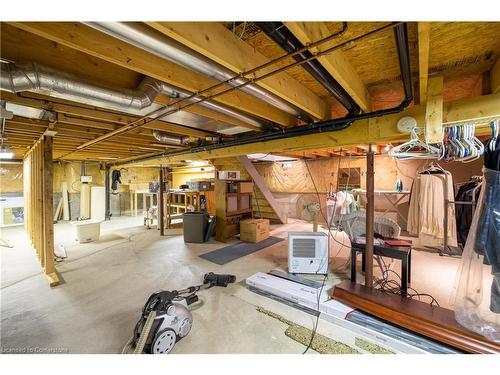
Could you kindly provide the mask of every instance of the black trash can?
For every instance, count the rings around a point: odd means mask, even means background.
[[[184,242],[191,243],[201,243],[205,242],[205,235],[208,226],[209,216],[207,212],[187,212],[183,214],[183,222]]]

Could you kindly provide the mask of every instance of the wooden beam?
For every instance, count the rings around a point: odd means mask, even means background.
[[[232,32],[219,22],[145,22],[150,26],[231,70],[237,74],[268,62],[267,58]],[[281,72],[256,83],[279,97],[301,109],[316,119],[325,119],[330,115],[326,103],[306,87],[294,79],[285,72]],[[258,72],[255,76],[260,76],[277,68],[269,67]]]
[[[164,155],[161,158],[141,161],[140,165],[159,165],[160,162],[166,164],[186,159],[195,160],[203,160],[230,157],[255,153],[291,152],[338,147],[352,146],[365,143],[380,144],[386,144],[392,142],[403,142],[408,140],[409,136],[397,130],[397,122],[404,116],[412,116],[421,124],[425,123],[425,106],[418,105],[396,114],[356,121],[345,130],[329,132],[324,132],[290,138],[285,138],[217,149],[195,153],[173,156]],[[444,104],[443,122],[476,120],[500,115],[500,93],[490,95],[464,99]],[[489,128],[485,127],[485,132],[489,133]]]
[[[500,59],[498,59],[496,63],[492,69],[490,73],[490,82],[491,90],[492,94],[500,92]]]
[[[59,279],[56,273],[54,261],[54,239],[53,216],[53,162],[52,158],[53,146],[53,141],[51,136],[41,136],[30,149],[23,160],[23,191],[25,202],[25,229],[34,249],[41,267],[49,280],[49,285],[52,287],[59,284]]]
[[[318,60],[325,68],[340,84],[349,94],[361,108],[364,112],[369,112],[371,108],[369,93],[365,85],[357,72],[346,56],[342,51],[338,50],[318,58]],[[324,22],[284,22],[288,28],[300,41],[304,45],[311,43],[326,37],[332,34]],[[310,49],[314,53],[318,53],[338,44],[338,41],[330,41]]]
[[[430,34],[431,22],[418,22],[418,42],[419,64],[419,84],[420,100],[420,104],[425,104],[427,99],[428,69],[429,71],[429,54],[430,38]]]
[[[217,81],[152,54],[80,23],[74,22],[13,22],[13,26],[93,56],[184,89],[192,92],[196,92],[214,85]],[[238,91],[234,91],[218,97],[216,101],[252,114],[275,122],[282,125],[290,126],[296,124],[296,120],[293,116],[270,105],[248,94]]]
[[[278,216],[281,223],[286,224],[287,222],[287,217],[280,206],[278,202],[274,197],[270,190],[265,181],[256,169],[250,160],[246,155],[238,156],[238,159],[242,165],[252,178],[252,179],[273,210],[276,215]]]
[[[443,76],[437,76],[429,79],[427,93],[427,97],[425,121],[425,135],[427,143],[441,143],[443,140]]]

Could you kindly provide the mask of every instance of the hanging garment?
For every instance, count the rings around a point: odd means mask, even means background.
[[[461,325],[486,337],[490,340],[500,342],[500,261],[499,257],[500,247],[500,196],[498,192],[500,185],[500,171],[483,168],[483,182],[477,208],[474,213],[470,231],[464,249],[459,268],[454,291],[455,296],[453,303],[456,319]]]
[[[122,184],[121,179],[121,174],[120,170],[113,170],[112,175],[112,183],[111,188],[114,192],[115,191],[118,189],[118,183]]]
[[[484,264],[491,265],[491,271],[494,276],[493,283],[491,290],[492,294],[490,310],[500,314],[500,216],[500,173],[495,173],[494,171],[486,169],[484,174],[485,176],[485,185],[484,204],[478,224],[476,235],[476,241],[474,249],[477,254],[484,256],[483,260]]]
[[[444,223],[444,203],[445,198],[452,201],[454,197],[452,175],[448,172],[444,171],[437,173],[425,173],[418,174],[413,184],[410,200],[407,229],[410,234],[418,237],[422,246],[433,247],[440,247],[444,245],[444,236],[445,232]],[[448,205],[448,215],[447,242],[449,246],[457,247],[457,242],[455,209],[453,205]]]
[[[464,246],[466,242],[469,231],[472,221],[473,215],[475,208],[472,204],[462,204],[457,202],[478,202],[481,189],[481,183],[478,181],[470,181],[460,186],[455,198],[455,213],[457,229],[457,241]]]

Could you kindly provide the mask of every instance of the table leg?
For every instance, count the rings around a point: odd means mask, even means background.
[[[351,248],[351,280],[352,282],[356,282],[356,250],[353,248]]]
[[[403,257],[401,260],[401,287],[401,292],[402,296],[407,296],[408,282],[408,257]]]
[[[363,251],[362,256],[362,272],[365,272],[366,271],[365,262],[365,254]]]
[[[411,253],[412,251],[410,247],[408,254],[408,278],[407,276],[408,283],[411,283]]]

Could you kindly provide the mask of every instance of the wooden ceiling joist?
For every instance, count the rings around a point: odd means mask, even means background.
[[[361,108],[364,112],[369,112],[371,108],[368,90],[358,74],[344,53],[340,49],[326,55],[318,57],[318,60],[323,66],[340,84],[349,94]],[[332,34],[324,22],[285,22],[285,24],[301,43],[305,45],[324,38]],[[321,52],[338,44],[335,40],[321,44],[317,47],[311,48],[311,52],[317,53]]]
[[[223,24],[216,22],[203,22],[199,23],[187,22],[147,22],[148,25],[231,70],[237,74],[267,63],[268,59],[229,30]],[[283,71],[256,83],[260,86],[301,109],[316,119],[325,119],[329,114],[326,103],[303,85]],[[269,67],[258,72],[255,76],[261,76],[277,68]]]
[[[189,91],[194,92],[200,91],[217,83],[215,80],[173,63],[136,47],[79,23],[71,22],[14,22],[12,25],[26,31],[104,60]],[[296,124],[296,120],[293,116],[270,105],[250,95],[237,91],[233,91],[219,97],[215,100],[231,107],[236,108],[282,125],[291,126]]]

